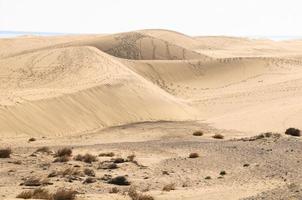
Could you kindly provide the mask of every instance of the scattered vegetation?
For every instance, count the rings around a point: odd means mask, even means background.
[[[203,132],[201,131],[195,131],[193,134],[193,136],[202,136],[203,134]]]
[[[175,190],[175,184],[174,183],[170,183],[170,184],[165,185],[162,190],[164,191],[168,191]]]
[[[154,200],[154,198],[152,196],[145,194],[137,192],[136,188],[134,187],[130,187],[128,191],[128,195],[131,199],[132,200]]]
[[[199,156],[199,154],[197,153],[190,153],[189,156],[189,158],[198,158]]]
[[[112,178],[108,180],[108,183],[118,185],[130,185],[130,183],[125,176],[119,176]]]
[[[10,158],[10,153],[11,155],[12,151],[10,148],[3,148],[5,149],[0,149],[0,158]]]
[[[288,128],[285,132],[286,135],[289,135],[299,137],[301,136],[301,131],[299,129],[293,128]]]
[[[215,139],[224,139],[224,136],[220,134],[216,134],[213,136],[211,136]]]
[[[78,154],[78,155],[74,157],[74,160],[80,161],[88,163],[96,162],[97,161],[97,157],[94,155],[87,153],[84,155]]]

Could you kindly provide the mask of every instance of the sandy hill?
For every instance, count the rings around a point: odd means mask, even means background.
[[[277,42],[266,40],[251,40],[243,38],[223,37],[193,37],[166,30],[143,30],[109,35],[70,36],[50,37],[31,37],[0,40],[0,114],[1,135],[37,134],[54,135],[80,134],[107,127],[135,122],[163,120],[202,120],[219,128],[232,129],[248,132],[271,131],[279,131],[289,126],[299,126],[299,121],[302,117],[297,111],[302,108],[300,102],[302,97],[301,88],[302,81],[301,58],[302,41],[289,41]]]

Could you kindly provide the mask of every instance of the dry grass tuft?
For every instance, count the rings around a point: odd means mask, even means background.
[[[97,157],[94,155],[87,153],[84,155],[78,154],[78,155],[74,157],[74,160],[78,161],[82,161],[88,163],[96,162],[97,161]]]
[[[175,190],[175,184],[174,183],[170,183],[170,184],[164,186],[162,190],[164,191],[168,191]]]
[[[24,191],[19,194],[16,198],[31,199],[51,199],[51,194],[45,189],[40,188],[36,189],[32,191]]]
[[[72,154],[72,149],[70,148],[65,147],[65,148],[60,149],[56,152],[55,157],[62,157],[66,156],[70,157]]]
[[[189,158],[198,158],[199,156],[199,154],[197,153],[190,153],[189,156]]]
[[[21,185],[30,186],[36,186],[49,185],[50,183],[48,179],[36,177],[31,177],[27,178],[22,184],[21,182]]]
[[[95,173],[93,169],[85,168],[84,170],[84,174],[88,176],[95,177]]]
[[[130,187],[128,191],[128,196],[133,200],[154,200],[154,198],[152,196],[145,194],[137,192],[136,188],[134,187]]]
[[[10,158],[10,153],[11,155],[12,151],[10,148],[3,148],[5,149],[0,149],[0,158]]]
[[[201,131],[195,131],[193,134],[193,136],[202,136],[203,134],[203,132]]]
[[[215,139],[224,139],[224,136],[220,134],[216,134],[213,136],[211,136]]]

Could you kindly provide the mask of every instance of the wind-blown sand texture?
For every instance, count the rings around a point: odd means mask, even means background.
[[[141,30],[131,32],[108,35],[94,35],[45,37],[27,36],[0,40],[0,147],[11,147],[13,151],[11,158],[0,159],[0,199],[12,199],[27,187],[18,185],[32,172],[37,176],[45,176],[52,171],[74,165],[96,169],[97,182],[85,185],[82,178],[69,182],[64,178],[51,180],[53,185],[45,186],[52,191],[62,186],[76,189],[80,191],[79,197],[85,199],[129,199],[120,192],[116,194],[107,193],[113,186],[99,179],[105,175],[127,175],[132,185],[158,199],[301,199],[301,184],[302,150],[301,139],[285,136],[284,131],[290,127],[302,128],[302,41],[277,41],[217,36],[213,37],[194,37],[167,30]],[[48,145],[53,151],[67,145],[74,148],[74,154],[90,152],[96,155],[105,151],[111,151],[124,158],[135,152],[138,165],[130,162],[120,164],[118,169],[109,171],[97,169],[97,163],[87,164],[76,161],[65,163],[52,163],[54,157],[42,154],[30,156],[37,148]],[[255,140],[241,139],[251,137],[264,132],[275,132],[280,134]],[[162,187],[170,183],[175,184],[176,189],[169,192],[161,192]],[[205,134],[199,138],[191,135],[197,130],[202,130]],[[193,152],[199,153],[201,157],[189,160],[188,155]],[[211,137],[217,133],[224,135],[224,140],[216,140]],[[128,187],[118,185],[120,191],[127,191]],[[27,143],[30,137],[35,137],[38,141]],[[218,174],[222,169],[228,173],[222,177]],[[12,164],[19,159],[22,164]],[[211,175],[211,179],[204,178]]]

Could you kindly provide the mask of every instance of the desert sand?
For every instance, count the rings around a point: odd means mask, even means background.
[[[9,148],[13,151],[9,158],[0,158],[0,199],[13,199],[23,191],[30,191],[36,188],[43,187],[51,192],[63,187],[78,191],[77,199],[130,199],[129,188],[135,188],[139,193],[149,195],[156,199],[214,199],[302,199],[301,177],[302,157],[301,138],[285,135],[285,130],[290,127],[302,129],[302,40],[278,41],[218,36],[204,37],[194,37],[172,31],[155,29],[103,35],[80,35],[44,37],[32,36],[0,39],[0,148]],[[65,162],[55,162],[55,151],[65,147],[72,148],[72,153]],[[21,184],[31,177],[47,179],[47,183],[36,186],[29,186]],[[125,176],[131,185],[123,186],[111,184],[109,180],[117,176]],[[77,154],[86,154],[96,155],[96,159],[90,163],[75,160]],[[85,183],[88,176],[82,173],[85,168],[94,170],[93,183]],[[114,163],[117,158],[124,158],[123,162],[117,164],[116,169],[105,169],[104,165]],[[78,170],[78,174],[63,175],[58,172],[68,169]],[[98,154],[114,152],[113,157],[103,157]],[[35,152],[42,147],[49,147],[49,152]],[[198,158],[189,158],[189,153],[198,153]],[[194,131],[201,131],[203,136],[193,136]],[[212,138],[216,134],[221,134],[223,139]],[[162,189],[168,185],[171,189]]]

